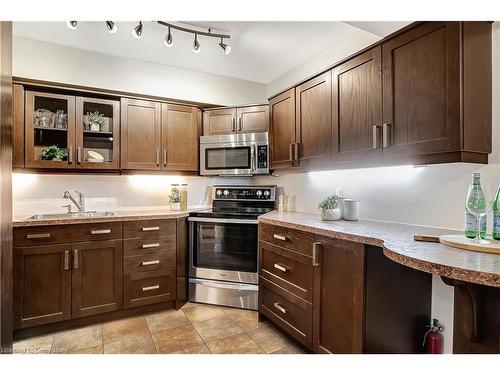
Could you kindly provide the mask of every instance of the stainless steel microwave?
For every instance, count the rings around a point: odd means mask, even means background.
[[[265,174],[269,174],[269,140],[267,131],[259,133],[253,133],[237,134],[214,136],[200,136],[200,174],[203,176],[233,176]]]

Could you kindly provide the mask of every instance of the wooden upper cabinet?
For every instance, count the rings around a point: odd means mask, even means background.
[[[399,155],[413,156],[460,149],[460,22],[426,22],[382,44],[383,76],[383,140],[384,156]]]
[[[109,241],[99,241],[79,243],[72,245],[72,317],[76,318],[114,311],[121,310],[123,306],[123,259],[122,240],[111,240]]]
[[[332,69],[333,129],[333,158],[334,162],[377,159],[382,156],[382,94],[381,47],[378,46]]]
[[[201,111],[194,107],[162,103],[162,169],[168,170],[191,171],[197,171],[199,160],[199,141],[201,118]]]
[[[263,105],[261,106],[256,106],[237,108],[237,132],[240,133],[267,132],[269,128],[269,105]]]
[[[75,147],[75,97],[73,96],[41,92],[26,91],[25,96],[25,165],[29,168],[47,168],[74,169],[76,152]],[[57,146],[59,150],[55,153],[50,152],[44,153],[50,146]]]
[[[363,352],[364,322],[364,289],[365,267],[365,252],[362,244],[324,237],[318,237],[314,239],[318,245],[318,265],[314,269],[313,323],[313,351],[319,353],[329,353],[346,354]]]
[[[303,166],[322,163],[331,161],[332,155],[332,102],[331,79],[331,70],[302,84],[296,88],[296,129],[295,160],[299,165]]]
[[[229,108],[227,109],[217,109],[213,110],[205,111],[203,115],[203,133],[205,136],[210,135],[222,135],[236,133],[236,108]]]
[[[14,264],[14,328],[23,328],[66,320],[71,318],[71,270],[70,263],[71,245],[47,245],[45,246],[15,248],[13,252]]]
[[[121,100],[121,168],[126,169],[149,170],[160,170],[161,148],[161,104],[156,102],[123,98]]]
[[[270,119],[270,151],[271,169],[290,168],[294,163],[293,145],[296,143],[295,120],[295,89],[293,88],[283,93],[270,99],[269,103]]]
[[[120,165],[120,102],[116,100],[112,100],[82,97],[76,97],[76,167],[84,169],[119,169]],[[102,124],[91,124],[88,115],[98,112],[102,117]]]
[[[13,121],[12,162],[12,168],[21,168],[25,166],[24,151],[25,153],[24,136],[25,131],[24,126],[25,106],[24,104],[25,96],[24,86],[17,84],[12,84],[13,94]]]

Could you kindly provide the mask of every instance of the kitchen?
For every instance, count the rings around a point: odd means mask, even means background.
[[[220,354],[266,353],[399,354],[429,353],[460,354],[499,354],[500,261],[498,240],[478,236],[495,235],[496,194],[499,183],[500,123],[498,107],[499,22],[473,21],[357,22],[302,22],[164,21],[70,21],[2,23],[2,37],[9,35],[12,45],[11,93],[12,103],[12,194],[10,211],[2,215],[2,225],[12,228],[1,260],[12,265],[2,269],[2,351],[17,353]],[[281,42],[261,55],[249,47],[251,39]],[[472,206],[472,196],[481,190],[486,206]],[[291,60],[273,64],[286,49]]]

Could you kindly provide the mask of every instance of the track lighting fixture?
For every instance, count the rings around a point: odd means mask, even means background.
[[[78,22],[76,21],[66,21],[66,23],[67,27],[73,30],[75,30],[77,27]]]
[[[132,35],[137,39],[139,39],[142,35],[143,30],[143,26],[142,21],[139,21],[139,23],[132,31]]]
[[[118,29],[115,23],[116,22],[110,21],[105,21],[107,29],[108,29],[109,33],[116,33]]]
[[[193,52],[198,53],[201,51],[201,47],[197,39],[197,35],[199,34],[195,33],[195,36],[193,46]]]
[[[223,50],[225,55],[228,55],[231,51],[231,46],[228,45],[223,42],[223,38],[221,36],[221,42],[219,44],[220,46]]]
[[[171,47],[173,44],[173,40],[170,27],[168,27],[168,32],[164,40],[164,44],[168,47]]]

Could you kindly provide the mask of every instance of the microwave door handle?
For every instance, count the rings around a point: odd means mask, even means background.
[[[256,151],[255,149],[256,147],[254,143],[252,143],[251,148],[251,171],[255,171],[256,169]]]

